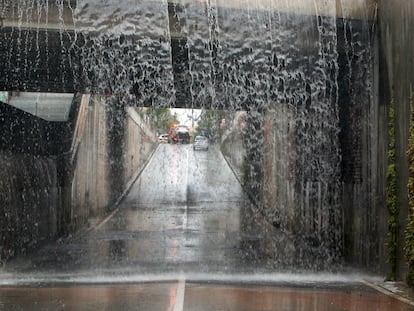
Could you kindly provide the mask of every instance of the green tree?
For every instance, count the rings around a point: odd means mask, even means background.
[[[203,110],[200,116],[195,133],[195,135],[202,135],[206,136],[210,139],[218,139],[220,136],[220,126],[221,120],[226,117],[225,111],[219,110]]]
[[[398,240],[399,224],[398,220],[400,211],[398,199],[397,186],[398,174],[396,160],[396,132],[395,128],[396,124],[395,107],[395,100],[393,95],[392,97],[389,112],[389,139],[388,160],[387,183],[387,195],[386,202],[389,213],[388,234],[387,249],[388,247],[388,260],[390,267],[390,272],[388,276],[388,280],[395,280],[397,275],[398,249]]]
[[[407,154],[409,169],[409,175],[407,188],[408,194],[408,203],[409,207],[408,218],[408,222],[407,227],[405,233],[405,253],[408,264],[409,269],[407,277],[407,284],[413,287],[414,285],[414,109],[413,94],[410,101],[411,114],[409,136]]]
[[[171,113],[171,109],[169,108],[158,108],[154,109],[152,108],[148,108],[145,112],[149,119],[151,124],[152,124],[153,128],[160,132],[168,133],[169,129],[172,124],[176,124],[180,122],[179,121],[176,115]]]

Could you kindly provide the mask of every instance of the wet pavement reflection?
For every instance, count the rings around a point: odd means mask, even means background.
[[[13,288],[1,288],[0,293],[0,310],[14,311],[15,310],[29,310],[33,311],[44,310],[80,310],[84,311],[93,310],[117,310],[121,311],[136,310],[144,310],[148,311],[157,310],[173,310],[170,306],[176,304],[171,299],[170,293],[175,291],[176,284],[144,284],[142,285],[110,286],[89,286],[29,288],[31,287]]]
[[[213,310],[232,310],[243,311],[254,310],[271,311],[275,310],[286,311],[290,310],[305,311],[363,311],[361,310],[393,311],[398,310],[403,311],[414,310],[414,307],[401,302],[394,298],[384,295],[379,295],[379,293],[363,285],[345,286],[333,286],[329,289],[325,288],[307,288],[271,287],[247,287],[243,288],[231,286],[214,286],[208,285],[192,284],[187,287],[184,308],[184,310],[200,311]]]
[[[299,310],[303,311],[344,310],[414,310],[413,306],[376,291],[354,280],[340,287],[341,280],[324,286],[314,277],[310,276],[313,286],[305,286],[300,280],[294,288],[288,280],[284,288],[272,281],[272,275],[295,265],[295,246],[292,239],[287,233],[279,232],[263,220],[260,214],[256,213],[245,196],[239,183],[219,151],[213,147],[207,152],[194,152],[190,145],[160,145],[147,167],[131,189],[129,194],[114,213],[87,232],[49,244],[29,256],[13,260],[0,270],[0,310],[169,310],[173,311],[186,310]],[[256,286],[260,283],[260,275],[270,278],[270,283],[279,287]],[[234,285],[224,285],[217,280],[224,274]],[[194,283],[194,281],[210,279],[210,283]],[[287,278],[295,281],[296,274]],[[253,281],[259,275],[257,283]]]
[[[193,151],[190,145],[166,145],[160,145],[146,168],[132,187],[129,194],[113,215],[87,233],[49,245],[28,257],[8,264],[8,271],[15,273],[43,273],[46,278],[51,273],[87,273],[96,271],[113,274],[120,273],[215,272],[238,273],[253,272],[263,269],[279,267],[278,258],[286,264],[290,264],[289,259],[294,257],[291,253],[289,237],[285,234],[275,232],[251,207],[250,203],[243,193],[241,186],[219,151],[213,147],[207,152]],[[276,248],[274,244],[279,238],[280,242]]]
[[[34,311],[43,310],[99,310],[128,311],[132,310],[159,311],[234,311],[253,311],[257,310],[266,311],[294,311],[410,311],[414,310],[414,306],[402,302],[392,297],[384,295],[362,284],[332,286],[328,289],[323,287],[311,288],[254,286],[241,286],[195,283],[172,282],[170,283],[152,283],[121,285],[93,285],[89,286],[32,288],[28,287],[0,289],[0,310],[30,310]]]

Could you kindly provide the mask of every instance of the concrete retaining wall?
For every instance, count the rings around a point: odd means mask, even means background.
[[[142,168],[151,155],[156,146],[156,140],[154,134],[147,129],[148,125],[143,122],[134,108],[117,107],[115,103],[103,97],[95,96],[90,99],[86,120],[86,124],[83,130],[82,137],[77,156],[77,160],[71,185],[71,205],[70,222],[75,228],[86,224],[91,217],[98,216],[110,211],[123,194],[132,179],[136,178],[136,172]]]
[[[102,213],[102,209],[106,207],[111,203],[108,191],[109,186],[107,174],[108,168],[108,147],[109,143],[107,135],[107,112],[105,106],[105,101],[101,98],[96,97],[90,99],[87,109],[87,114],[81,117],[85,118],[85,125],[78,134],[80,139],[80,143],[77,151],[76,160],[74,167],[73,178],[70,184],[70,191],[71,195],[70,200],[71,204],[71,208],[69,220],[73,225],[85,223],[90,216],[94,216]]]
[[[244,174],[245,167],[244,169],[246,153],[243,144],[242,132],[243,124],[245,117],[245,113],[243,112],[236,113],[231,125],[226,131],[221,138],[221,150],[226,159],[236,175],[240,182],[242,182],[244,178],[243,174]]]
[[[292,230],[295,220],[295,160],[294,129],[295,117],[294,113],[288,105],[279,105],[266,112],[265,117],[265,131],[264,170],[265,174],[264,179],[264,206],[273,221],[274,224],[283,229]]]
[[[79,229],[87,225],[92,217],[98,216],[97,219],[112,210],[133,180],[149,158],[157,145],[155,137],[133,108],[126,108],[114,99],[108,99],[104,97],[84,95],[73,130],[49,142],[50,135],[40,136],[40,142],[46,139],[52,150],[57,150],[61,143],[73,138],[71,148],[59,154],[46,155],[43,149],[32,149],[42,151],[42,154],[30,154],[26,145],[24,153],[9,147],[2,142],[0,156],[0,262],[7,260],[15,255],[24,253],[46,241]],[[8,119],[7,115],[14,116],[15,112],[3,115],[3,122]],[[17,137],[24,137],[23,133],[16,133]],[[28,130],[23,126],[23,130]]]
[[[125,173],[125,179],[127,182],[131,181],[135,178],[138,171],[143,168],[143,167],[149,159],[156,146],[156,135],[149,128],[147,124],[143,121],[134,107],[129,107],[127,110],[127,116],[128,130],[126,136],[126,153],[125,164],[126,168]]]
[[[361,267],[380,272],[385,274],[387,267],[386,249],[387,225],[388,216],[385,201],[385,190],[387,159],[387,111],[378,98],[379,65],[378,50],[378,33],[374,23],[367,21],[342,20],[338,25],[338,39],[339,53],[338,58],[339,72],[338,77],[339,95],[338,99],[339,111],[339,124],[341,129],[339,136],[341,151],[341,169],[343,228],[343,251],[345,260],[354,266]]]

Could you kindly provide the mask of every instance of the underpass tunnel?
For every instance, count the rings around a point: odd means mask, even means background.
[[[291,12],[295,5],[280,11],[263,10],[262,6],[245,8],[230,4],[144,2],[137,12],[123,6],[118,19],[100,24],[94,18],[105,5],[78,7],[71,1],[60,12],[52,0],[49,14],[61,19],[38,20],[35,11],[22,10],[4,0],[8,14],[1,27],[0,84],[7,105],[2,105],[2,149],[6,182],[2,183],[4,223],[2,256],[4,260],[45,240],[90,225],[96,217],[109,212],[120,202],[158,147],[157,136],[169,128],[159,129],[155,123],[160,110],[184,108],[218,116],[215,120],[216,131],[199,133],[214,142],[240,181],[256,212],[264,220],[263,231],[279,230],[297,237],[295,247],[304,250],[296,258],[321,257],[379,268],[384,254],[385,227],[377,219],[382,215],[381,200],[385,194],[379,183],[373,183],[375,172],[380,171],[387,160],[374,152],[384,144],[377,134],[386,127],[379,121],[385,112],[377,109],[373,79],[373,45],[370,18],[330,12],[328,7],[320,6],[321,12]],[[223,119],[228,127],[219,128]],[[41,12],[46,13],[46,6],[40,5]],[[46,115],[42,115],[42,108],[49,109]],[[190,197],[194,196],[194,189],[189,188]],[[276,256],[268,246],[269,256]],[[250,217],[246,213],[244,221],[248,223]],[[136,22],[140,16],[146,23]],[[155,27],[144,27],[148,22]],[[60,109],[56,114],[51,109]]]

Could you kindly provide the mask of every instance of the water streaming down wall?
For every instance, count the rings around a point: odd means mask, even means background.
[[[25,154],[18,155],[3,151],[0,155],[0,161],[1,165],[0,174],[1,178],[0,183],[0,224],[1,228],[0,237],[0,263],[16,254],[23,254],[36,247],[45,241],[55,236],[57,232],[57,212],[61,204],[56,162],[47,157],[24,155]]]
[[[339,90],[340,121],[341,131],[340,136],[342,160],[341,171],[343,192],[342,204],[344,208],[344,242],[346,246],[344,253],[348,260],[356,265],[366,266],[384,270],[386,254],[385,248],[388,216],[385,204],[385,176],[387,161],[386,156],[388,147],[387,136],[387,106],[382,105],[377,97],[378,91],[378,41],[376,35],[372,33],[375,24],[369,19],[360,21],[342,19],[338,25],[338,34],[342,38],[339,42],[340,47],[339,60],[340,67],[339,74]]]
[[[61,9],[74,1],[58,1],[54,3],[50,1],[36,0],[18,1],[2,0],[0,4],[1,24],[1,35],[2,39],[0,44],[2,69],[7,73],[2,82],[3,90],[13,90],[52,91],[59,89],[64,92],[71,92],[74,88],[74,77],[79,76],[79,66],[75,65],[80,62],[71,49],[75,39],[71,33],[74,27],[73,20],[67,13],[64,17]]]
[[[117,96],[122,101],[133,94],[132,104],[138,106],[147,105],[155,107],[169,107],[174,101],[174,92],[171,59],[171,52],[168,22],[168,10],[165,2],[143,2],[137,5],[136,1],[122,1],[122,3],[103,3],[97,1],[79,3],[76,12],[76,31],[82,34],[82,44],[77,46],[82,57],[81,62],[84,74],[82,82],[89,92],[111,94]]]
[[[384,129],[386,112],[376,105],[374,84],[375,58],[371,51],[375,43],[375,36],[371,36],[373,23],[369,16],[368,8],[362,7],[359,19],[354,19],[345,6],[339,8],[331,2],[324,7],[312,10],[306,14],[293,14],[279,11],[273,13],[268,7],[265,11],[249,6],[247,17],[236,19],[242,14],[236,13],[232,23],[238,25],[237,29],[231,28],[231,38],[241,46],[233,51],[242,51],[245,43],[250,68],[235,75],[237,78],[245,76],[250,78],[232,81],[232,76],[218,87],[236,90],[241,85],[239,93],[246,97],[229,96],[248,110],[247,129],[244,140],[247,167],[244,171],[248,189],[265,218],[277,228],[295,234],[296,264],[308,266],[329,265],[343,257],[354,264],[373,268],[384,262],[384,243],[386,227],[381,219],[386,219],[384,201],[383,172],[386,161],[380,150],[385,150],[386,144],[379,135]],[[253,44],[249,51],[249,41],[258,38],[269,44],[264,47],[269,55],[261,57],[260,44]],[[248,22],[250,16],[254,16],[256,28],[262,30],[250,37]],[[225,64],[233,70],[239,70],[241,56]],[[224,143],[228,146],[237,145],[228,138]],[[260,84],[261,80],[266,89],[263,93]],[[254,64],[258,64],[256,70],[261,74],[255,74]],[[226,14],[224,21],[232,20]],[[236,40],[238,32],[243,39]]]

